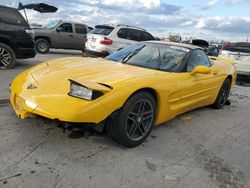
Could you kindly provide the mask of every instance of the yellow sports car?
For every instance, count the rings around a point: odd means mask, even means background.
[[[229,93],[236,80],[236,71],[232,61],[225,59],[212,57],[208,57],[201,48],[192,45],[176,43],[155,42],[151,41],[136,44],[112,54],[105,59],[74,57],[56,59],[42,63],[22,73],[14,79],[11,85],[11,103],[17,115],[22,118],[31,117],[37,115],[62,122],[79,123],[85,123],[94,127],[105,127],[114,140],[128,147],[133,147],[138,145],[146,139],[154,125],[158,125],[173,118],[182,113],[204,106],[211,105],[216,108],[222,108],[228,99]]]

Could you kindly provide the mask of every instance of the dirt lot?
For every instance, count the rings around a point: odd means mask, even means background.
[[[104,187],[151,187],[210,188],[214,187],[225,188],[250,188],[250,87],[236,86],[231,97],[231,105],[221,110],[215,110],[208,107],[193,111],[155,128],[145,143],[138,147],[132,149],[128,149],[118,145],[105,135],[94,134],[90,135],[77,131],[69,131],[65,133],[53,123],[39,119],[32,119],[22,120],[16,117],[11,107],[6,100],[8,96],[8,85],[13,77],[30,66],[47,59],[64,56],[74,55],[81,56],[80,52],[71,52],[65,51],[62,55],[58,50],[48,55],[39,55],[33,60],[22,60],[17,68],[12,70],[1,70],[0,93],[0,187],[44,187],[48,188],[53,187]]]

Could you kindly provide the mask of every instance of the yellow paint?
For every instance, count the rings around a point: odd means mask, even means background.
[[[200,74],[198,73],[203,74],[210,74],[211,73],[211,69],[209,67],[203,66],[199,66],[195,68],[191,73],[192,77],[193,76],[196,74]]]
[[[70,57],[56,59],[40,64],[18,75],[13,81],[11,87],[11,102],[16,114],[22,118],[38,115],[53,119],[57,119],[61,121],[72,122],[98,123],[102,121],[106,118],[113,112],[121,108],[128,98],[138,90],[147,88],[153,90],[157,97],[157,112],[156,125],[171,119],[184,112],[214,103],[220,88],[227,76],[231,75],[233,79],[232,86],[234,85],[236,78],[236,74],[235,67],[231,64],[220,61],[214,61],[214,65],[209,68],[201,68],[194,75],[187,72],[179,73],[172,73],[148,69],[94,58]],[[89,101],[69,96],[70,84],[70,79],[91,89],[102,91],[104,95],[94,100]],[[27,89],[32,83],[31,89]]]
[[[231,59],[220,57],[209,56],[209,58],[215,60],[219,61],[223,61],[227,63],[229,63],[233,65],[234,65],[234,63]]]

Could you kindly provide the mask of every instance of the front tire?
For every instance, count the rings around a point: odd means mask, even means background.
[[[229,93],[230,95],[231,84],[231,80],[228,78],[227,78],[222,85],[221,89],[220,90],[216,100],[214,104],[213,103],[213,108],[218,109],[220,109],[224,107],[228,99]]]
[[[143,142],[147,138],[150,133],[155,122],[156,112],[156,102],[154,98],[149,93],[141,92],[136,94],[129,98],[122,108],[117,116],[109,126],[111,126],[111,130],[110,128],[112,138],[119,143],[127,147],[133,147],[137,146]]]
[[[16,56],[12,48],[9,46],[3,43],[0,43],[0,69],[8,69],[13,68],[16,64]]]
[[[38,39],[35,43],[35,48],[37,52],[41,54],[45,54],[49,52],[50,46],[49,42],[47,40],[43,39]]]

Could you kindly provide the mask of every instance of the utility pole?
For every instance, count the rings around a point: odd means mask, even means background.
[[[247,43],[248,41],[248,35],[247,37]]]

